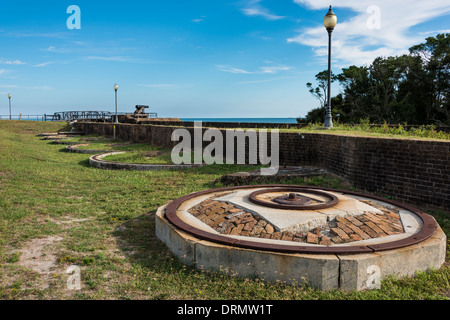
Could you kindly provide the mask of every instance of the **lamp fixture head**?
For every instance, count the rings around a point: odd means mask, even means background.
[[[327,30],[330,29],[334,29],[337,24],[337,18],[332,9],[332,6],[330,6],[330,8],[324,19],[324,25]]]

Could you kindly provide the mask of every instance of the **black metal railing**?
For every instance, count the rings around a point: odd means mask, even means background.
[[[63,121],[84,120],[98,120],[111,121],[114,114],[110,112],[100,111],[69,111],[65,112],[57,112],[52,115],[45,115],[45,121]]]
[[[10,120],[8,119],[15,120],[22,120],[45,121],[45,115],[24,115],[21,114],[17,115],[0,115],[0,120]]]
[[[42,121],[70,121],[79,120],[90,121],[88,120],[97,121],[101,121],[110,122],[115,121],[116,112],[98,111],[69,111],[65,112],[57,112],[53,114],[35,115],[0,115],[0,120],[19,120]],[[158,117],[157,113],[148,113],[149,118],[156,118]],[[128,114],[123,112],[118,112],[116,116],[122,116]]]

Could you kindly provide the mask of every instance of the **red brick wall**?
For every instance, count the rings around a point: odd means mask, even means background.
[[[404,139],[355,137],[321,133],[306,134],[292,133],[280,133],[280,165],[312,165],[324,168],[351,181],[357,188],[382,195],[391,196],[397,200],[418,205],[443,208],[450,211],[450,141],[432,141]],[[142,125],[118,124],[117,129],[117,136],[122,139],[137,142],[148,142],[154,145],[170,148],[178,143],[171,141],[171,134],[177,127]],[[113,125],[102,123],[78,123],[76,129],[82,131],[108,136],[113,136]],[[192,132],[193,128],[186,128]]]

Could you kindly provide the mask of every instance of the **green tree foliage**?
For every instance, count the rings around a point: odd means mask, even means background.
[[[368,119],[373,123],[402,123],[417,124],[450,125],[450,34],[440,34],[435,37],[426,38],[426,42],[412,47],[409,54],[395,57],[380,57],[376,59],[368,66],[352,66],[342,69],[342,73],[333,77],[332,81],[339,81],[343,92],[332,100],[332,111],[334,119],[338,118],[340,122],[351,123],[359,123],[361,119]],[[299,118],[299,122],[322,122],[325,115],[324,109],[325,105],[327,88],[327,72],[324,71],[315,76],[319,86],[315,87],[310,83],[306,84],[309,90],[321,103],[321,107],[310,111],[304,120]]]
[[[321,72],[315,76],[317,83],[318,83],[316,87],[315,86],[314,88],[312,83],[307,83],[307,88],[308,86],[309,91],[313,96],[319,100],[322,107],[325,107],[326,103],[328,100],[328,71],[323,71]],[[336,81],[338,77],[333,74],[331,76],[331,81],[332,83]]]

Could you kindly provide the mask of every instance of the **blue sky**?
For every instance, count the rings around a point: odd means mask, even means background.
[[[149,105],[161,117],[301,117],[320,104],[309,93],[305,84],[314,80],[314,75],[327,68],[327,34],[321,22],[331,3],[338,18],[338,24],[333,35],[333,71],[338,73],[344,67],[369,63],[376,57],[403,54],[413,45],[423,42],[426,37],[450,31],[450,3],[446,0],[411,1],[397,0],[255,0],[87,1],[83,0],[63,1],[10,1],[4,4],[0,13],[0,114],[9,114],[7,94],[13,94],[13,114],[39,114],[73,110],[114,110],[114,82],[119,84],[119,111],[132,112],[137,104]],[[66,21],[71,16],[66,9],[71,5],[77,5],[81,10],[81,30],[68,30]],[[340,88],[334,85],[333,91],[336,95]]]

